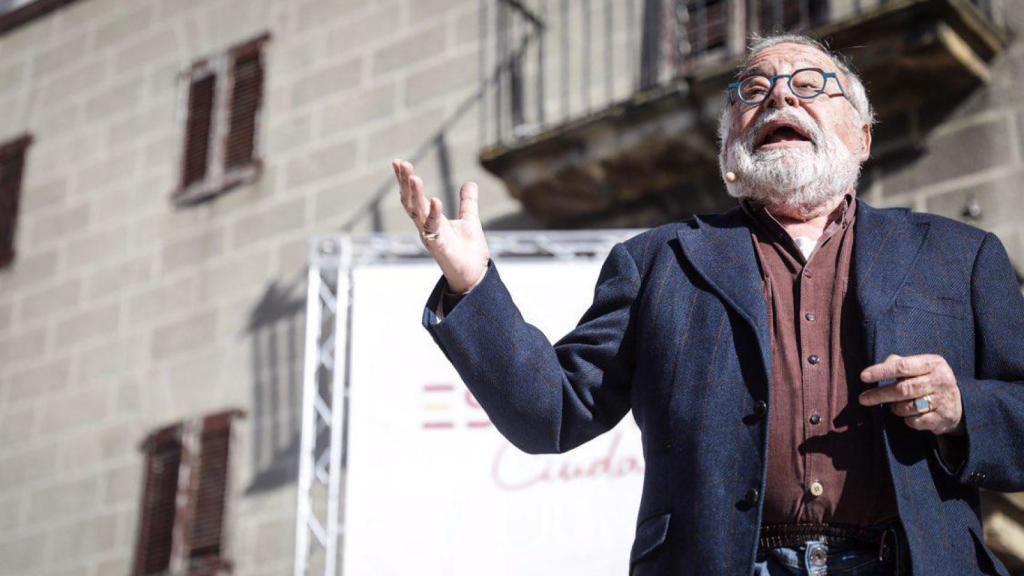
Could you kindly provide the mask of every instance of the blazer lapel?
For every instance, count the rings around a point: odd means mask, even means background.
[[[761,273],[753,245],[751,233],[741,209],[737,208],[708,223],[695,216],[692,226],[679,229],[678,236],[685,256],[696,271],[719,297],[737,312],[750,326],[757,338],[766,375],[771,373],[770,330]]]
[[[909,210],[878,210],[859,200],[855,231],[852,284],[864,321],[862,328],[867,364],[881,363],[888,354],[897,349],[896,335],[885,319],[920,252],[929,230],[929,223],[908,221]],[[891,473],[895,474],[897,465],[886,417],[888,410],[879,405],[870,411],[875,425],[881,429],[889,459]],[[893,384],[896,380],[888,380],[879,385]]]
[[[858,199],[857,218],[855,224],[854,267],[853,275],[857,298],[866,322],[875,322],[892,307],[897,292],[903,284],[923,245],[929,229],[928,222],[912,222],[908,220],[909,210],[878,210]]]

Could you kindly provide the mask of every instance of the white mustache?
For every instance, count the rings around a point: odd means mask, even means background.
[[[835,131],[818,126],[805,111],[787,108],[780,110],[767,110],[751,124],[743,134],[737,134],[720,152],[720,167],[729,195],[738,198],[753,198],[769,204],[792,207],[802,211],[807,211],[856,187],[861,164],[852,156]],[[805,134],[812,144],[813,150],[789,149],[753,150],[759,139],[763,137],[768,124],[782,120]]]
[[[748,132],[747,136],[743,141],[743,145],[748,151],[753,152],[756,143],[761,137],[768,124],[778,120],[786,120],[798,125],[808,136],[816,150],[825,137],[819,126],[814,122],[804,112],[797,112],[794,108],[771,109],[760,116]]]

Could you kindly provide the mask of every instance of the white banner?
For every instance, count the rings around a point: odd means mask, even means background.
[[[440,273],[434,263],[364,266],[354,270],[350,399],[342,563],[346,576],[385,575],[450,576],[575,574],[620,576],[628,571],[628,559],[642,483],[643,463],[638,430],[630,413],[616,429],[565,455],[538,456],[521,453],[499,435],[420,323],[424,302]],[[553,262],[534,259],[499,262],[500,272],[527,321],[539,327],[553,342],[573,328],[591,302],[600,261]]]

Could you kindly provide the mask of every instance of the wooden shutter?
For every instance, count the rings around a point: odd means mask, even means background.
[[[145,457],[144,487],[140,509],[140,518],[132,576],[164,575],[170,572],[191,576],[214,576],[230,573],[233,564],[225,556],[224,535],[224,520],[229,479],[228,475],[232,420],[243,415],[240,410],[230,410],[164,428],[150,435],[142,446]]]
[[[183,458],[182,426],[176,425],[158,431],[147,438],[142,448],[145,455],[144,485],[140,509],[140,517],[133,572],[133,576],[144,576],[162,574],[169,570],[174,546],[174,531],[180,466]]]
[[[258,113],[261,106],[263,78],[262,48],[263,38],[249,43],[233,51],[233,61],[231,67],[232,84],[228,128],[225,146],[225,166],[227,170],[246,166],[254,162]]]
[[[193,576],[212,576],[220,573],[221,568],[227,568],[227,562],[224,558],[222,545],[224,518],[228,488],[228,469],[232,418],[240,414],[237,410],[209,416],[203,419],[198,446],[199,451],[191,479],[192,487],[190,494],[192,499],[189,532],[188,575]]]
[[[15,254],[14,245],[19,208],[24,165],[25,153],[31,141],[31,136],[24,136],[0,147],[0,268],[7,266],[13,262]]]
[[[188,116],[186,127],[182,173],[182,190],[187,189],[190,185],[203,180],[208,172],[209,151],[212,128],[214,98],[216,86],[216,75],[210,74],[192,79],[188,100]]]

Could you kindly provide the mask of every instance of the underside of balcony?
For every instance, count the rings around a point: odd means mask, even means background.
[[[739,63],[743,42],[727,37],[718,49],[683,60],[669,79],[638,89],[633,95],[583,115],[535,129],[530,134],[490,145],[481,152],[481,163],[505,182],[510,193],[522,202],[525,212],[545,225],[555,227],[608,226],[650,226],[702,211],[719,209],[727,202],[717,170],[717,119],[724,101],[724,89]],[[876,7],[829,20],[827,14],[804,30],[849,57],[865,82],[881,123],[920,107],[952,106],[990,79],[989,62],[1008,44],[1008,35],[995,13],[985,12],[967,0],[904,0],[887,2]],[[727,22],[726,30],[749,32],[749,24],[735,7],[722,15],[737,20],[737,26]]]

